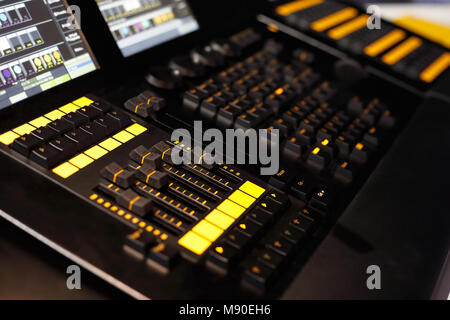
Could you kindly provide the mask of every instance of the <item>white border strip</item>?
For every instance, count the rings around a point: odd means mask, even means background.
[[[94,274],[112,285],[136,299],[143,300],[151,300],[149,298],[127,285],[100,269],[60,246],[54,242],[40,234],[6,213],[0,209],[0,216],[13,224],[43,243],[51,248]]]

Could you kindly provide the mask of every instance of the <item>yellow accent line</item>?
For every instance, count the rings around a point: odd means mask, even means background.
[[[323,2],[323,0],[297,0],[299,1],[295,1],[282,5],[278,6],[276,9],[276,13],[283,16],[287,16],[295,12],[297,12],[303,10],[312,6],[317,5]]]
[[[349,7],[336,12],[332,14],[315,21],[311,23],[311,28],[316,31],[320,32],[324,31],[358,15],[358,11],[356,9],[352,8]]]
[[[120,170],[114,174],[113,178],[113,182],[116,183],[117,176],[121,174],[124,170],[122,169]]]
[[[388,65],[392,65],[399,61],[406,56],[412,52],[416,49],[421,46],[422,42],[419,38],[415,37],[411,37],[406,40],[387,53],[382,56],[382,61]]]
[[[199,157],[198,162],[199,166],[201,163],[202,158],[207,154],[205,153],[204,153]]]
[[[152,153],[150,152],[149,152],[143,156],[141,160],[141,164],[143,164],[146,157]]]
[[[149,178],[157,171],[155,170],[153,171],[147,175],[146,179],[146,183],[148,183]]]
[[[379,54],[405,38],[407,34],[403,31],[399,29],[395,29],[389,33],[365,47],[364,51],[366,55],[373,57]]]
[[[169,148],[163,152],[161,158],[162,160],[164,157],[165,153],[171,149],[172,148]]]
[[[270,32],[274,32],[274,33],[279,31],[279,30],[277,26],[273,24],[269,24],[268,26],[267,24],[267,28]]]
[[[359,30],[367,25],[367,19],[369,18],[367,15],[363,14],[356,18],[341,25],[333,29],[328,32],[328,36],[336,40],[340,39],[355,31]]]
[[[141,102],[143,103],[140,103],[136,105],[134,113],[137,113],[138,110],[140,106],[141,106],[145,103]]]
[[[431,82],[445,70],[450,66],[450,52],[445,52],[447,53],[444,53],[430,65],[420,74],[420,78],[424,81],[427,82]]]
[[[128,210],[132,211],[133,204],[138,200],[140,199],[140,196],[136,196],[133,200],[130,201],[128,208]]]

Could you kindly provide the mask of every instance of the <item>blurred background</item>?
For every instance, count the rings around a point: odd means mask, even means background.
[[[358,2],[368,6],[372,4],[379,5],[381,16],[386,19],[394,22],[408,29],[442,44],[450,48],[450,0],[429,0],[407,1],[391,1],[387,0],[377,1],[355,0],[352,2]]]

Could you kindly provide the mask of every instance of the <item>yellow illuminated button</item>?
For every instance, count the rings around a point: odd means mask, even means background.
[[[388,65],[392,65],[399,61],[422,45],[422,40],[416,37],[411,37],[406,40],[387,53],[382,56],[382,61]]]
[[[93,159],[84,154],[80,154],[68,161],[72,164],[81,169],[85,167],[94,161]]]
[[[249,181],[246,181],[239,189],[242,191],[254,197],[255,198],[259,198],[265,191],[265,189]]]
[[[213,242],[219,238],[219,237],[223,232],[223,230],[208,222],[204,220],[202,220],[192,229],[194,232],[209,240]]]
[[[189,231],[189,232],[179,239],[178,244],[198,255],[201,255],[211,244],[211,242],[198,235],[191,231]]]
[[[248,208],[257,200],[253,197],[241,191],[237,190],[232,194],[230,195],[228,199],[246,208]]]
[[[423,81],[427,82],[431,82],[445,70],[450,66],[450,53],[448,52],[447,52],[443,54],[430,65],[422,72],[420,76]]]
[[[367,21],[369,17],[367,15],[363,14],[358,17],[343,24],[333,29],[328,32],[328,36],[334,39],[340,39],[366,26],[367,25]]]
[[[323,2],[323,0],[296,0],[298,1],[293,1],[283,5],[281,5],[276,8],[276,12],[280,15],[285,16],[287,16],[295,12],[297,12],[303,10],[312,6],[314,6]]]
[[[245,211],[245,208],[229,200],[226,200],[220,204],[217,208],[219,210],[234,218],[235,219],[239,218]]]
[[[53,121],[59,119],[65,115],[66,114],[57,109],[43,115],[47,118]]]
[[[395,29],[389,33],[372,43],[367,46],[364,50],[365,54],[366,54],[373,57],[379,54],[387,49],[391,47],[398,42],[405,38],[406,34],[405,32],[399,29]]]
[[[96,160],[108,153],[108,151],[104,149],[99,146],[94,146],[83,153]]]
[[[205,219],[216,226],[224,230],[228,229],[228,228],[235,220],[229,216],[217,210],[213,210]]]
[[[45,126],[52,121],[46,118],[41,116],[42,117],[40,117],[29,122],[31,125],[37,128]]]
[[[67,162],[66,162],[55,168],[52,171],[59,176],[65,179],[69,177],[78,171],[79,171],[79,169],[73,165]]]
[[[13,130],[13,131],[21,136],[27,134],[28,134],[35,129],[36,129],[35,127],[30,125],[31,124],[24,124],[14,129]]]
[[[59,108],[59,110],[65,113],[69,113],[74,112],[79,109],[79,107],[71,103],[67,104]]]
[[[220,254],[223,254],[224,252],[224,251],[223,247],[219,246],[215,248],[215,251]]]
[[[311,28],[316,31],[320,32],[324,31],[345,21],[356,16],[358,13],[357,9],[351,8],[346,8],[341,10],[330,15],[315,21],[311,24]]]
[[[125,143],[134,138],[134,135],[133,135],[128,132],[124,130],[120,132],[113,136],[113,138],[121,142],[121,143]]]
[[[94,101],[86,97],[82,97],[72,102],[74,104],[80,107],[83,107],[88,106],[94,102]]]
[[[19,138],[19,135],[11,131],[9,131],[1,135],[0,136],[0,142],[6,145],[9,145],[14,142],[15,139]]]
[[[136,136],[141,134],[147,130],[148,129],[136,123],[134,123],[134,124],[130,126],[125,130],[131,133]]]
[[[115,149],[121,145],[121,143],[114,139],[110,138],[101,143],[98,145],[105,149],[109,151],[111,151]]]

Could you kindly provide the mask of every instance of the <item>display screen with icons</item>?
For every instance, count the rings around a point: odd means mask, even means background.
[[[98,65],[66,1],[62,0],[43,1],[27,0],[20,1],[0,1],[0,109],[4,108],[66,82],[98,69]]]
[[[127,57],[197,30],[199,26],[188,5],[185,0],[96,0],[97,4],[116,42],[124,57]]]

